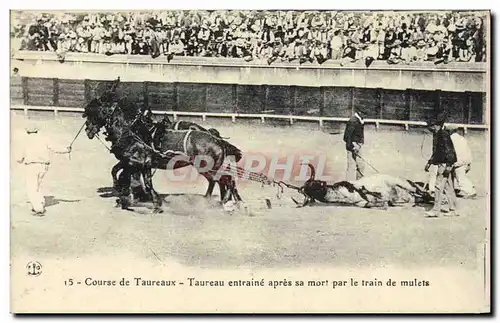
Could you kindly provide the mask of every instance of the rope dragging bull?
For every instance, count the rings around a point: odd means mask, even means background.
[[[353,181],[340,181],[332,184],[328,184],[324,181],[316,179],[315,167],[311,164],[307,164],[311,172],[309,179],[300,187],[282,182],[279,183],[298,192],[304,196],[304,200],[300,203],[292,198],[299,207],[303,207],[316,201],[331,204],[356,206],[366,208],[380,208],[385,209],[391,206],[399,206],[407,204],[411,204],[432,203],[433,198],[424,188],[421,184],[394,176],[378,173]]]

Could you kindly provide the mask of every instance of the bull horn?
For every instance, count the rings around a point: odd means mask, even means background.
[[[232,137],[221,137],[221,139],[228,140]]]
[[[308,165],[311,171],[311,175],[310,176],[309,181],[311,181],[315,180],[315,170],[314,166],[310,163],[308,163]]]

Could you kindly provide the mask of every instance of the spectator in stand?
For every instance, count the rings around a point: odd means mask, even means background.
[[[330,42],[331,54],[332,61],[333,60],[338,60],[342,57],[343,41],[340,35],[341,31],[338,29],[334,29],[333,37],[332,38]]]
[[[368,67],[374,60],[384,60],[391,64],[410,63],[420,60],[422,50],[428,54],[425,59],[437,63],[453,61],[485,61],[484,18],[464,12],[429,14],[395,12],[380,12],[270,11],[160,11],[152,12],[105,13],[50,15],[42,15],[29,19],[31,13],[27,12],[24,20],[37,22],[29,25],[15,23],[11,36],[22,38],[21,48],[26,50],[63,52],[67,51],[90,52],[100,54],[136,54],[173,57],[172,53],[179,55],[213,57],[235,57],[247,60],[257,59],[268,64],[283,60],[290,61],[323,63],[329,60],[345,63],[363,60]]]
[[[103,35],[103,30],[102,30],[100,22],[96,22],[91,25],[91,40],[92,38],[91,47],[91,52],[94,53],[101,53],[101,43]]]
[[[24,43],[26,49],[33,51],[44,51],[49,50],[47,45],[49,34],[47,27],[44,24],[46,18],[40,15],[37,19],[35,24],[33,24],[27,28],[27,32],[26,37]]]
[[[357,61],[356,56],[357,58],[357,50],[356,46],[353,42],[352,39],[347,39],[346,44],[344,48],[344,50],[342,54],[342,58],[340,64],[342,66],[347,63],[352,63]]]
[[[398,38],[393,26],[390,26],[385,34],[384,45],[384,51],[382,55],[382,59],[385,60],[389,61],[389,60],[391,56],[392,50]]]
[[[184,56],[185,54],[185,52],[184,45],[180,39],[180,36],[176,35],[170,47],[170,53],[176,56]],[[203,47],[203,44],[199,44],[202,45]]]
[[[328,58],[328,53],[327,44],[318,40],[316,40],[316,45],[313,51],[314,58],[315,58],[318,63],[319,64],[323,64]]]
[[[465,25],[465,21],[464,23],[463,21],[456,25],[458,42],[458,60],[461,61],[469,61],[471,60],[472,52],[472,45],[473,43],[468,31],[467,32]]]
[[[379,54],[379,46],[377,45],[377,41],[375,37],[374,39],[371,40],[369,45],[365,48],[363,55],[365,62],[366,67],[368,67],[378,58]]]
[[[211,33],[211,32],[208,27],[208,22],[206,21],[204,21],[201,26],[201,28],[199,32],[198,31],[198,36],[197,36],[199,44],[201,44],[205,50],[207,49],[209,44]]]
[[[259,59],[261,59],[266,60],[272,56],[272,49],[267,42],[263,43],[261,39],[257,39],[257,43],[254,47],[254,52],[252,52],[252,57]]]
[[[77,27],[76,33],[78,38],[78,44],[77,51],[82,52],[89,52],[90,33],[90,28],[88,24],[88,17],[85,17],[84,21],[81,25]]]
[[[130,54],[132,53],[132,45],[136,36],[135,28],[131,27],[130,22],[125,22],[123,32],[124,36],[123,37],[124,39],[125,53]]]
[[[477,62],[481,62],[485,60],[486,55],[485,51],[486,51],[484,40],[485,40],[483,21],[480,17],[475,17],[474,21],[473,32],[472,39],[473,37],[474,47],[475,57],[474,61]]]
[[[390,51],[388,61],[389,64],[397,64],[401,62],[402,62],[402,49],[401,44],[402,42],[398,39],[396,39],[390,48]]]
[[[421,62],[425,60],[427,56],[426,55],[427,45],[423,39],[420,39],[416,44],[416,49],[417,57],[416,62]]]
[[[112,31],[111,26],[108,21],[105,21],[105,24],[103,29],[102,40],[102,46],[101,53],[108,55],[111,53],[111,49]]]
[[[158,25],[157,28],[156,35],[159,46],[159,49],[162,54],[163,54],[167,53],[168,49],[168,37],[167,28],[163,25]]]
[[[245,42],[242,38],[238,38],[232,48],[231,55],[231,57],[236,58],[242,58],[246,60],[250,60],[248,59],[251,58],[251,54],[248,50],[246,46]]]
[[[267,62],[269,65],[281,57],[281,53],[282,53],[284,47],[281,38],[275,38],[275,42],[273,47],[272,45],[272,51],[271,58],[270,56],[267,60]]]
[[[431,40],[431,42],[426,51],[426,60],[429,61],[433,62],[436,60],[439,49],[437,42],[433,40]]]
[[[385,45],[386,33],[384,29],[383,30],[383,25],[380,23],[378,23],[378,25],[375,29],[377,33],[377,38],[378,52],[379,54],[377,59],[383,60],[384,59],[385,49]]]

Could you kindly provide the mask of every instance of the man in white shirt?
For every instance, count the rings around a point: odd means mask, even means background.
[[[42,181],[50,165],[50,152],[61,154],[71,153],[71,147],[62,148],[52,143],[40,133],[37,125],[28,125],[26,129],[27,136],[24,141],[25,145],[21,151],[21,155],[17,158],[17,162],[24,165],[24,171],[26,182],[27,195],[31,204],[33,215],[38,216],[43,216],[45,213],[45,199],[41,189]]]
[[[455,187],[459,190],[458,195],[460,197],[472,197],[476,195],[476,191],[474,186],[472,182],[467,175],[470,169],[472,161],[472,154],[470,148],[466,139],[457,132],[458,129],[450,129],[451,135],[450,137],[453,143],[456,153],[457,157],[457,161],[454,166],[454,176],[456,180],[456,185]]]
[[[342,55],[343,40],[340,36],[340,30],[336,30],[335,32],[334,30],[334,35],[330,41],[331,51],[332,60],[337,60],[341,59]]]

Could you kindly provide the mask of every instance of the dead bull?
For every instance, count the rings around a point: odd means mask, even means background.
[[[299,206],[305,206],[315,201],[326,203],[357,206],[367,208],[384,208],[412,203],[413,205],[424,203],[432,203],[433,199],[424,189],[415,182],[397,177],[383,174],[378,174],[367,176],[355,181],[341,181],[330,185],[323,181],[315,179],[315,169],[310,163],[308,165],[311,171],[310,178],[306,181],[302,187],[286,186],[296,188],[305,198],[303,202],[299,203],[294,200]]]

